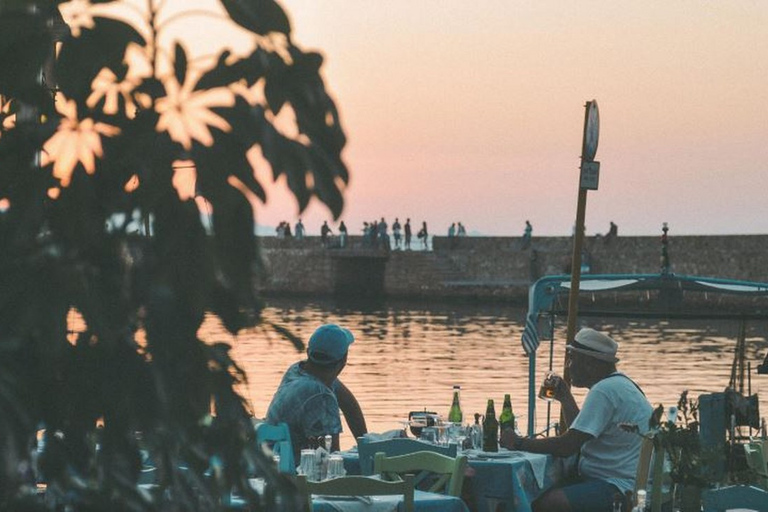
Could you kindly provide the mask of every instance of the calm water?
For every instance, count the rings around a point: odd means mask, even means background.
[[[498,414],[504,393],[511,393],[514,411],[525,428],[527,420],[527,397],[528,363],[520,344],[525,310],[507,307],[393,302],[370,307],[342,306],[330,301],[271,300],[264,313],[265,319],[290,329],[305,341],[321,323],[337,323],[347,327],[357,336],[341,379],[353,391],[362,405],[370,431],[379,432],[396,428],[411,410],[429,409],[447,416],[454,384],[460,384],[462,405],[466,422],[474,412],[484,412],[487,398],[495,399]],[[721,391],[728,385],[739,326],[736,321],[670,321],[584,318],[583,325],[610,332],[621,344],[619,369],[633,377],[644,390],[652,404],[673,405],[686,388],[695,396],[701,393]],[[273,332],[260,329],[241,333],[235,337],[228,334],[215,319],[209,318],[199,334],[205,341],[225,341],[233,344],[235,357],[247,372],[250,381],[244,392],[257,416],[263,416],[286,367],[303,357],[291,345]],[[747,325],[747,359],[755,368],[768,351],[768,327],[765,322],[753,321]],[[554,368],[562,373],[563,347],[566,327],[564,317],[555,326]],[[758,376],[752,372],[752,392],[761,392],[761,415],[768,415],[768,375]],[[549,363],[549,342],[544,342],[539,349],[537,363],[539,378]],[[546,425],[546,403],[539,401],[536,408],[538,429]],[[354,445],[351,433],[342,434],[342,448]],[[576,390],[577,401],[581,403],[585,390]],[[560,414],[556,404],[552,414]]]

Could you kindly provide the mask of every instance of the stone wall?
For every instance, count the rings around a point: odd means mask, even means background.
[[[477,300],[494,300],[525,301],[529,285],[540,276],[569,273],[573,240],[569,237],[534,237],[526,247],[520,238],[502,237],[433,238],[430,251],[389,251],[364,247],[359,237],[351,237],[346,248],[336,246],[324,247],[318,237],[308,237],[303,240],[267,238],[260,239],[266,275],[260,286],[262,292],[268,294],[329,295],[336,293],[409,298],[461,298]],[[768,235],[730,235],[726,236],[670,236],[668,250],[672,272],[679,274],[696,275],[768,282]],[[590,273],[659,273],[661,260],[660,237],[620,237],[607,241],[603,238],[587,237],[584,246],[584,260],[589,266]]]

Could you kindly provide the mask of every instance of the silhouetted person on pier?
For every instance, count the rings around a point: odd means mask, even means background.
[[[428,248],[428,232],[427,225],[426,221],[423,221],[422,226],[417,235],[418,238],[421,239],[423,248],[425,250],[429,249]]]
[[[611,220],[608,233],[605,236],[604,243],[608,243],[618,235],[618,228],[616,224],[612,221]]]
[[[390,246],[389,236],[387,230],[388,226],[383,216],[377,226],[378,232],[378,236],[381,242],[384,249],[389,250]]]
[[[456,223],[452,223],[448,230],[449,247],[452,249],[455,248],[456,244]]]
[[[401,232],[402,228],[398,218],[396,218],[392,226],[393,235],[394,239],[394,248],[399,250],[401,243]]]
[[[532,226],[528,219],[525,222],[524,236],[523,234],[522,244],[523,248],[527,248],[530,245],[532,236]]]
[[[328,243],[328,236],[333,233],[325,220],[321,228],[321,238],[323,245],[327,247]]]
[[[301,219],[298,219],[298,220],[295,226],[295,236],[297,240],[303,240],[305,233],[305,229]]]
[[[412,233],[411,229],[410,220],[411,219],[407,218],[404,228],[404,234],[405,238],[404,239],[405,244],[404,248],[410,250],[411,248],[411,243]]]
[[[340,247],[342,248],[346,247],[347,237],[347,228],[343,220],[341,222],[338,229],[339,229],[340,241]]]

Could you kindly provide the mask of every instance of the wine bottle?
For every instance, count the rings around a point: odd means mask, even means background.
[[[448,417],[448,421],[452,423],[461,424],[463,419],[463,416],[460,404],[460,385],[453,385],[453,395],[452,404],[449,411]]]
[[[484,421],[483,422],[483,451],[488,452],[498,452],[499,428],[498,420],[496,419],[493,399],[489,399],[488,402]]]

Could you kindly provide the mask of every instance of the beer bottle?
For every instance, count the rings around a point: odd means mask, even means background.
[[[453,395],[452,404],[449,411],[448,417],[448,421],[452,423],[461,424],[463,419],[463,416],[460,405],[460,385],[453,385]]]
[[[493,399],[489,399],[488,402],[484,421],[483,422],[483,451],[488,452],[498,452],[499,426],[498,420],[496,419]]]
[[[501,431],[507,428],[515,429],[515,418],[514,414],[512,410],[510,394],[505,394],[502,411],[499,417],[499,424]]]

